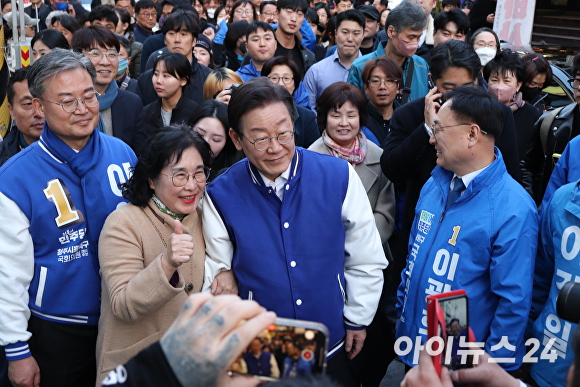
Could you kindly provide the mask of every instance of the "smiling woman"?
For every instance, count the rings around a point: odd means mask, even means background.
[[[102,231],[99,243],[99,257],[102,279],[102,300],[97,351],[99,383],[110,370],[127,361],[141,350],[161,338],[176,317],[190,293],[200,291],[203,282],[205,250],[201,227],[201,220],[198,204],[205,191],[206,181],[209,174],[210,148],[200,135],[187,126],[170,126],[164,128],[148,141],[142,156],[135,167],[132,177],[123,187],[123,195],[131,203],[119,208],[109,216]]]

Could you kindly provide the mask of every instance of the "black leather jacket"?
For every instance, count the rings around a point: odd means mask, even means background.
[[[552,156],[555,154],[561,154],[572,137],[574,117],[578,104],[575,102],[563,108],[555,118],[548,132],[546,143],[546,149],[544,152],[540,133],[540,129],[543,121],[550,112],[544,113],[534,125],[534,131],[529,149],[524,158],[521,165],[523,186],[534,199],[538,206],[541,202],[548,182],[557,159]]]

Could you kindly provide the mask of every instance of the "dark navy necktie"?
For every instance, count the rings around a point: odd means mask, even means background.
[[[447,200],[446,209],[460,197],[462,193],[465,189],[466,188],[461,178],[457,176],[456,175],[453,179],[454,185],[453,189],[449,191],[449,194]]]

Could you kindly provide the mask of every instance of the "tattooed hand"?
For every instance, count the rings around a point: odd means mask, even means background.
[[[254,386],[258,384],[257,380],[247,377],[230,377],[226,374],[228,368],[256,336],[274,322],[275,314],[267,311],[254,301],[242,300],[238,296],[228,295],[214,297],[206,293],[199,293],[189,297],[180,314],[169,330],[160,341],[161,346],[169,363],[177,378],[184,387],[219,386],[233,385],[242,386]]]

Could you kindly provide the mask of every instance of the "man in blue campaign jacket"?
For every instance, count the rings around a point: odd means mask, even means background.
[[[228,108],[231,125],[230,135],[238,150],[243,150],[247,158],[234,165],[208,187],[203,206],[203,224],[206,243],[205,289],[210,287],[219,271],[232,268],[238,280],[239,296],[253,300],[282,317],[321,322],[330,329],[328,374],[348,386],[352,381],[347,357],[354,358],[363,346],[367,326],[373,319],[381,293],[383,280],[382,271],[387,265],[366,192],[354,170],[346,161],[294,147],[292,114],[294,110],[292,96],[283,88],[260,76],[235,89]]]
[[[535,355],[539,358],[537,363],[533,363],[530,370],[530,374],[537,383],[543,386],[565,386],[567,373],[574,357],[572,346],[572,334],[578,325],[560,318],[556,311],[556,302],[559,291],[564,284],[569,281],[580,282],[580,258],[579,254],[580,238],[580,184],[576,182],[561,186],[543,206],[540,227],[540,241],[536,261],[534,281],[532,310],[529,319],[533,323],[531,336],[540,342]],[[547,343],[551,339],[556,339],[551,348],[556,353],[555,362],[551,362],[548,357],[542,357]],[[565,152],[570,150],[578,136],[568,144]],[[563,161],[559,160],[558,165]]]
[[[9,364],[9,374],[13,384],[37,386],[40,378],[43,386],[94,386],[96,375],[95,348],[100,307],[100,282],[97,251],[98,240],[105,218],[123,202],[119,185],[128,179],[129,171],[136,161],[135,155],[125,143],[101,132],[104,128],[99,118],[99,105],[94,86],[96,71],[90,60],[80,54],[58,49],[46,54],[31,67],[28,76],[33,107],[46,121],[40,140],[10,159],[0,170],[0,246],[0,345],[4,346]]]
[[[494,358],[513,359],[501,361],[501,366],[508,371],[520,368],[525,350],[523,338],[531,303],[534,259],[537,245],[538,217],[533,200],[507,172],[500,151],[494,147],[494,141],[502,127],[502,107],[482,89],[468,86],[458,88],[448,94],[449,99],[440,109],[432,129],[431,142],[437,153],[437,166],[421,192],[409,242],[409,252],[398,293],[397,309],[400,317],[397,329],[397,338],[408,337],[414,343],[411,351],[400,357],[409,367],[418,363],[417,338],[423,343],[427,340],[426,296],[463,288],[469,299],[469,322],[477,341],[485,344],[485,350]]]

